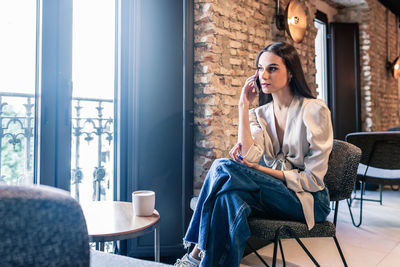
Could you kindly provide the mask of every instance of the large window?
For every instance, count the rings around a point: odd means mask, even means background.
[[[112,200],[114,189],[114,125],[115,121],[114,114],[114,106],[115,58],[115,32],[115,0],[73,0],[73,28],[72,73],[73,84],[72,101],[72,137],[71,166],[72,170],[71,177],[71,194],[80,201],[103,200]]]
[[[36,68],[36,49],[37,31],[36,27],[37,11],[37,4],[35,0],[2,0],[0,3],[0,35],[2,39],[0,43],[0,140],[1,147],[0,152],[0,183],[7,184],[34,184],[34,158],[35,150],[34,148],[35,112]]]
[[[0,44],[0,145],[0,184],[32,184],[36,182],[52,185],[71,190],[72,196],[81,201],[114,200],[114,163],[115,117],[114,96],[117,72],[115,56],[118,42],[116,38],[116,0],[59,0],[55,1],[43,0],[0,0],[0,34],[3,40]],[[64,151],[69,145],[70,151]],[[63,129],[70,129],[69,133]]]
[[[162,250],[167,255],[179,255],[183,252],[181,239],[191,214],[189,203],[193,187],[193,39],[193,1],[186,0],[0,0],[0,32],[2,39],[0,43],[0,138],[1,145],[0,162],[0,183],[13,184],[42,184],[68,190],[79,202],[110,200],[130,201],[132,191],[146,189],[155,191],[157,196],[156,208],[163,216],[162,223],[168,231],[161,232]],[[132,256],[153,256],[153,239],[146,236],[121,244],[121,250]]]

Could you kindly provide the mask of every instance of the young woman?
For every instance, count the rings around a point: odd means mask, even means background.
[[[328,193],[323,180],[327,170],[329,156],[333,143],[333,136],[330,112],[324,102],[314,98],[306,82],[298,55],[294,47],[286,43],[278,42],[269,45],[262,49],[256,59],[257,73],[247,79],[242,89],[239,104],[238,142],[230,152],[232,159],[216,159],[211,167],[203,185],[195,211],[184,239],[185,245],[196,244],[192,252],[176,262],[175,266],[227,266],[231,267],[239,266],[244,250],[246,242],[250,235],[247,219],[251,212],[261,213],[270,218],[300,221],[305,222],[310,230],[318,222],[325,220],[330,211]],[[258,95],[260,107],[249,110],[249,106]],[[263,164],[259,165],[260,159]]]

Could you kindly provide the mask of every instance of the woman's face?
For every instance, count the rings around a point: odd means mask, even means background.
[[[291,78],[291,74],[287,70],[282,58],[272,53],[268,52],[264,52],[259,58],[258,67],[258,73],[262,90],[264,94],[269,94],[277,92],[283,89],[289,89],[288,84],[289,86],[289,79]]]

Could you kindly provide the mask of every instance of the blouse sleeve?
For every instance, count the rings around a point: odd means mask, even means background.
[[[253,139],[253,144],[249,149],[244,157],[247,161],[255,163],[258,163],[260,159],[264,153],[264,131],[261,126],[257,119],[256,112],[255,114],[255,109],[251,109],[250,111],[249,109],[249,118],[251,134]]]
[[[302,191],[315,192],[324,189],[324,177],[327,171],[329,157],[333,144],[333,134],[330,111],[324,103],[317,101],[313,101],[304,107],[303,119],[302,117],[306,130],[306,139],[309,145],[309,149],[304,158],[304,170],[295,169],[287,171],[284,171],[284,174],[288,188],[289,188],[296,192],[304,192]]]

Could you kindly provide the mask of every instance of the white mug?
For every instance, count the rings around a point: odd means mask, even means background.
[[[140,191],[134,191],[132,194],[132,198],[134,213],[137,216],[151,216],[153,213],[155,206],[155,191],[142,190]]]

